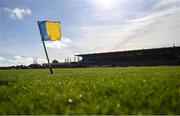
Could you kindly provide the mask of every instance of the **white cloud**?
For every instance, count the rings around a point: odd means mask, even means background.
[[[6,59],[2,57],[0,59],[0,66],[6,66],[19,65],[28,65],[33,63],[33,58],[32,57],[28,57],[14,56],[14,58],[12,59]]]
[[[2,62],[6,60],[4,58],[0,56],[0,62]]]
[[[61,41],[64,43],[69,44],[67,43],[71,43],[71,40],[70,39],[66,37],[62,37]]]
[[[46,41],[48,42],[44,42],[46,43],[46,47],[48,48],[55,49],[61,49],[66,47],[68,46],[60,41]]]
[[[179,6],[180,5],[180,1],[178,0],[159,0],[159,2],[153,7],[156,9],[163,7],[177,6]]]
[[[13,64],[11,63],[3,57],[0,56],[0,66],[9,66]]]
[[[32,57],[26,57],[18,56],[14,56],[14,59],[7,60],[9,61],[9,62],[15,65],[27,65],[32,64],[34,60],[33,59]]]
[[[143,10],[143,16],[141,15],[137,15],[137,18],[134,18],[130,20],[126,20],[126,22],[125,23],[121,23],[117,19],[115,24],[113,19],[113,24],[103,24],[87,26],[80,27],[80,30],[81,36],[78,37],[75,44],[85,51],[82,53],[86,53],[89,52],[89,48],[92,46],[95,48],[91,51],[94,52],[98,52],[115,51],[120,50],[135,49],[148,48],[157,47],[161,47],[173,45],[173,43],[180,45],[179,36],[180,38],[180,7],[176,5],[177,1],[178,0],[174,0],[174,2],[165,3],[167,7],[166,7],[162,9],[155,10],[151,10],[151,12],[144,12]],[[153,9],[158,6],[159,7],[165,6],[165,4],[160,1],[151,8]],[[172,4],[170,5],[168,6],[168,4]]]
[[[47,63],[47,60],[44,58],[35,58],[29,57],[15,56],[13,58],[7,59],[3,57],[0,56],[0,68],[2,66],[6,67],[7,66],[11,66],[22,65],[26,65],[27,66],[35,62],[35,61],[39,64]]]
[[[16,8],[18,7],[14,8],[10,9],[12,8],[4,8],[4,10],[8,12],[10,17],[13,19],[20,20],[24,19],[24,15],[25,16],[31,15],[31,9],[27,8]]]
[[[62,37],[60,41],[46,41],[46,43],[45,41],[46,45],[47,48],[56,49],[62,49],[68,46],[69,43],[71,43],[71,40],[70,39],[66,37]]]
[[[38,65],[39,64],[47,63],[47,60],[43,58],[38,58],[37,61]]]
[[[95,48],[91,46],[90,45],[89,50],[93,50]]]
[[[178,38],[180,37],[180,33],[179,35],[180,29],[180,7],[177,7],[175,3],[174,6],[171,6],[161,10],[155,11],[146,15],[147,16],[137,18],[137,19],[130,20],[126,26],[126,27],[128,30],[127,37],[124,38],[124,41],[118,43],[111,49],[115,50],[125,48],[131,49],[144,48],[160,47],[169,46],[173,45],[174,43],[180,45],[180,42]],[[126,45],[128,44],[129,46]],[[175,1],[177,0],[173,0]]]
[[[169,15],[179,10],[180,10],[180,9],[175,7],[175,8],[168,9],[161,11],[150,14],[149,14],[146,16],[131,20],[127,20],[127,22],[135,22],[133,23],[141,22],[145,22],[149,21],[153,22],[157,20],[156,19],[162,18],[167,16],[168,15]]]

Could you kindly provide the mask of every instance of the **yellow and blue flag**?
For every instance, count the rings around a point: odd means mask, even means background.
[[[49,41],[47,40],[53,41],[60,40],[61,36],[62,36],[60,26],[60,22],[56,21],[58,22],[46,21],[38,21],[38,25],[40,30],[41,37],[43,41]]]

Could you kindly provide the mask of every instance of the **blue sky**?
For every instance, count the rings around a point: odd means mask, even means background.
[[[50,59],[56,59],[62,62],[65,58],[70,57],[73,59],[73,55],[86,53],[107,52],[125,50],[140,49],[172,46],[173,44],[180,45],[180,0],[0,0],[0,66],[18,65],[22,64],[27,65],[32,63],[35,59],[40,63],[46,62],[45,54],[43,49],[37,24],[38,20],[60,21],[63,36],[61,41],[51,42],[46,42]]]

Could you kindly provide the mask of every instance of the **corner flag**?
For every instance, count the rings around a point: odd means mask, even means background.
[[[49,40],[53,41],[60,40],[62,34],[61,33],[60,26],[60,22],[56,22],[46,21],[38,21],[38,23],[40,31],[41,36],[43,41],[48,41]]]
[[[62,35],[61,33],[60,26],[60,22],[43,21],[42,21],[38,21],[38,24],[40,32],[43,45],[46,55],[50,71],[51,74],[53,74],[51,63],[50,63],[48,55],[44,41],[49,41],[47,40],[53,41],[60,40]]]

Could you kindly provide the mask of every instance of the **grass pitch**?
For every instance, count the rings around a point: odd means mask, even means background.
[[[54,69],[54,75],[50,75],[48,69],[19,70],[0,70],[0,114],[180,114],[180,66],[175,67],[140,67],[106,68],[88,68],[66,69]]]

